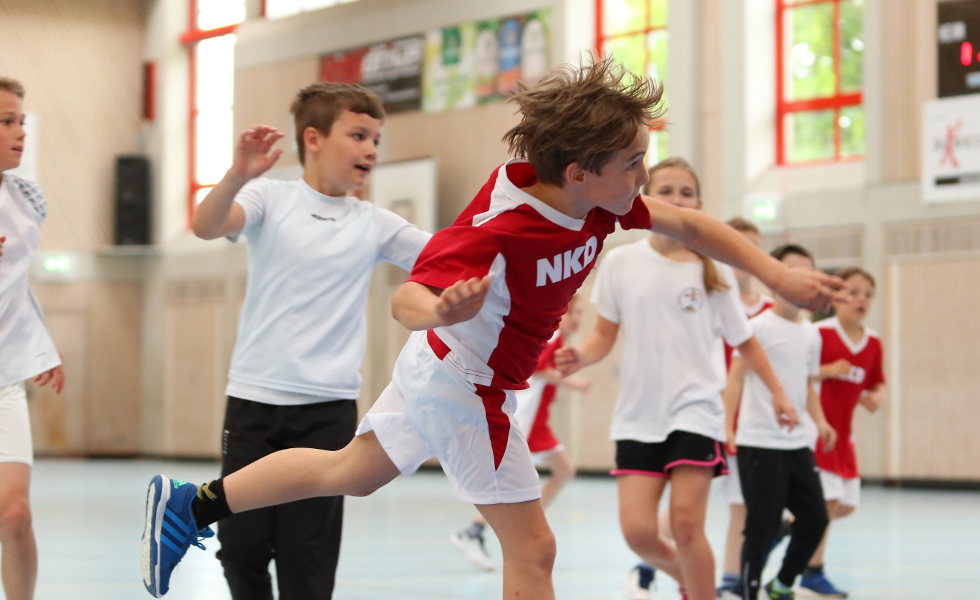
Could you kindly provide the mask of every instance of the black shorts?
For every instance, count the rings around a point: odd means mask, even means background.
[[[728,473],[724,446],[721,442],[699,434],[675,430],[669,434],[665,441],[656,443],[641,442],[633,440],[616,440],[616,469],[610,473],[616,475],[637,474],[669,478],[671,469],[680,465],[687,465],[713,468],[715,477]]]

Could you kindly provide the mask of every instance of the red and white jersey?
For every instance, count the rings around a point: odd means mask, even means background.
[[[745,305],[745,311],[747,318],[751,319],[774,306],[774,301],[766,295],[760,295],[759,300],[752,306]],[[724,348],[725,352],[725,356],[726,370],[730,370],[732,357],[734,349],[725,342]]]
[[[473,319],[450,326],[436,328],[431,332],[453,352],[447,358],[469,382],[501,389],[524,389],[537,366],[540,356],[554,332],[571,299],[594,266],[605,237],[614,231],[617,221],[625,228],[651,228],[651,216],[639,196],[628,214],[620,216],[596,207],[582,219],[571,218],[523,191],[538,180],[529,162],[514,159],[498,168],[453,225],[435,234],[417,259],[409,280],[442,290],[461,280],[491,275],[491,286],[481,311]]]
[[[829,423],[838,433],[838,441],[834,449],[825,453],[819,445],[816,454],[817,464],[821,469],[835,473],[846,479],[859,477],[852,434],[853,415],[862,393],[872,389],[885,381],[883,371],[883,346],[877,333],[865,326],[863,339],[855,345],[844,331],[838,320],[835,316],[816,323],[823,340],[821,364],[832,363],[843,358],[853,365],[849,373],[842,378],[829,378],[822,381],[820,390],[822,408]]]
[[[557,331],[541,355],[535,374],[528,379],[529,388],[515,392],[517,406],[514,415],[527,440],[529,449],[533,453],[550,451],[559,446],[559,441],[549,426],[550,407],[557,395],[557,385],[548,381],[538,374],[542,371],[555,368],[554,356],[556,351],[563,346],[563,339]]]

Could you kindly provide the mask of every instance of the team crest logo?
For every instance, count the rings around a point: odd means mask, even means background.
[[[682,292],[678,298],[678,303],[682,310],[686,312],[697,312],[703,304],[704,300],[704,292],[697,288],[693,287],[689,287]]]

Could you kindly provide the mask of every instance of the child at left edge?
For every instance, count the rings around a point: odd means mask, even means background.
[[[144,540],[160,537],[166,515],[179,515],[183,531],[172,540],[174,547],[153,555],[144,541],[142,561],[164,581],[209,525],[231,514],[320,495],[369,495],[403,474],[411,474],[428,458],[438,457],[458,499],[476,504],[501,541],[504,560],[503,597],[553,600],[554,537],[544,516],[537,476],[525,439],[511,424],[515,389],[523,389],[569,301],[591,270],[604,238],[620,225],[657,229],[708,255],[755,274],[766,285],[803,306],[823,309],[837,294],[844,282],[823,273],[789,270],[718,220],[651,200],[635,201],[648,178],[643,160],[649,143],[648,124],[661,115],[662,87],[634,76],[610,59],[595,59],[582,66],[561,65],[530,88],[521,86],[511,99],[519,105],[523,121],[504,136],[518,159],[501,166],[453,225],[436,234],[422,252],[409,280],[397,289],[392,300],[393,317],[414,332],[396,362],[392,381],[366,416],[354,440],[339,452],[294,448],[273,453],[232,474],[199,487],[157,475],[148,489]]]

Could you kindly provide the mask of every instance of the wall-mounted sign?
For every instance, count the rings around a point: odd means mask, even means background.
[[[980,93],[980,0],[961,0],[954,2],[939,2],[936,7],[937,18],[938,97]]]
[[[936,100],[925,103],[923,115],[922,158],[922,188],[923,200],[927,202],[966,200],[980,200],[980,95],[969,95]]]
[[[332,81],[346,83],[358,83],[368,88],[380,97],[388,114],[420,109],[422,101],[422,78],[425,38],[419,35],[324,55],[321,59],[320,81]]]

